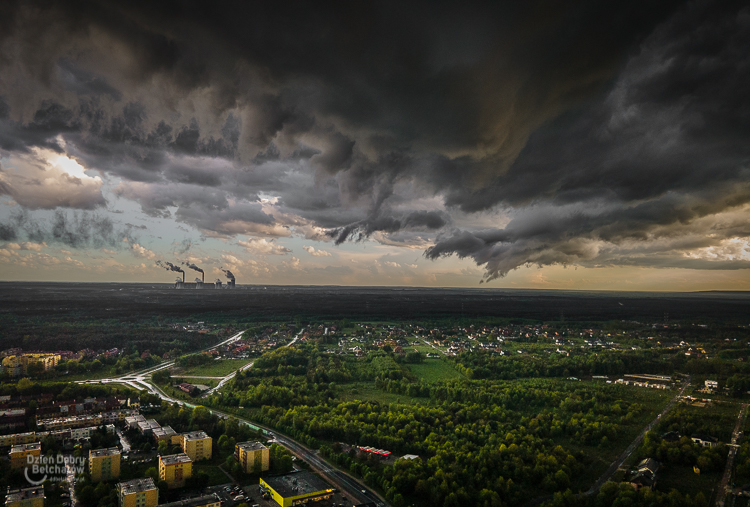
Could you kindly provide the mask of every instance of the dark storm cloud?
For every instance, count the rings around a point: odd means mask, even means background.
[[[74,248],[96,248],[107,247],[121,248],[126,238],[131,241],[136,240],[131,227],[120,228],[110,219],[94,213],[84,212],[66,212],[59,210],[54,213],[50,220],[41,219],[25,211],[21,211],[12,215],[7,223],[0,224],[0,238],[4,240],[12,240],[24,238],[37,243],[59,243]]]
[[[85,166],[122,179],[116,194],[137,201],[150,216],[173,217],[210,234],[225,236],[263,231],[295,223],[329,228],[338,243],[379,233],[405,238],[416,231],[440,232],[439,240],[426,254],[431,258],[456,254],[486,266],[489,279],[525,264],[648,262],[633,248],[629,258],[610,249],[628,250],[630,242],[659,242],[664,235],[706,235],[712,225],[702,219],[734,212],[748,202],[750,111],[746,90],[750,88],[750,12],[743,2],[502,2],[462,5],[443,3],[227,3],[170,5],[143,1],[120,4],[93,1],[58,4],[7,1],[0,9],[0,149],[17,153],[43,146],[75,157]],[[504,211],[510,221],[502,229],[455,228],[454,215],[468,216],[486,210]],[[716,241],[748,236],[744,228],[732,226],[713,236]],[[277,197],[278,217],[262,210],[260,195]],[[687,250],[666,245],[665,260]],[[424,211],[443,202],[445,211]]]
[[[407,213],[401,216],[379,213],[362,221],[354,223],[338,229],[331,230],[329,234],[335,238],[335,243],[340,244],[352,237],[358,240],[364,239],[377,231],[389,233],[397,232],[403,229],[422,229],[433,230],[440,229],[448,223],[448,216],[443,211],[427,211],[421,210]]]
[[[652,241],[653,230],[664,229],[678,236],[681,228],[704,217],[730,212],[750,202],[750,101],[745,91],[750,87],[750,66],[737,60],[750,51],[750,9],[716,10],[714,4],[698,3],[658,28],[645,42],[640,53],[629,61],[605,100],[576,115],[565,115],[533,135],[509,172],[479,191],[459,187],[449,191],[447,202],[470,212],[500,203],[515,206],[517,215],[504,229],[478,232],[458,231],[446,235],[425,253],[430,259],[454,253],[485,265],[491,279],[527,263],[540,264],[604,261],[604,257],[591,245],[601,241],[619,244],[628,240]],[[613,264],[696,267],[705,266],[710,261],[670,257],[668,250],[662,258],[654,253],[647,257],[610,256],[608,262]],[[718,232],[707,226],[699,232],[718,240],[748,237],[747,227],[729,228]],[[716,262],[727,269],[745,267],[746,262]],[[544,216],[537,210],[543,201]]]

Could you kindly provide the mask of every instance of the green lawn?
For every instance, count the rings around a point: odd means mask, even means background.
[[[424,382],[430,383],[445,380],[461,379],[466,377],[453,368],[453,366],[439,359],[425,359],[423,363],[419,364],[413,364],[408,366],[412,373]]]
[[[224,484],[231,482],[230,478],[219,468],[218,463],[213,463],[217,460],[213,460],[208,462],[196,462],[193,466],[193,474],[197,474],[199,471],[203,471],[207,473],[209,477],[209,486]]]
[[[180,368],[173,370],[172,376],[186,376],[190,375],[199,376],[210,376],[223,377],[240,368],[253,360],[249,359],[221,359],[219,360],[214,360],[204,365],[186,368]]]

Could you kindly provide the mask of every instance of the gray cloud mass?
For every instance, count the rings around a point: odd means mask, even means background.
[[[403,246],[433,244],[424,253],[430,259],[455,255],[475,260],[489,281],[523,265],[638,266],[741,269],[748,261],[732,253],[730,242],[748,239],[747,206],[750,201],[750,10],[744,2],[674,1],[443,3],[399,2],[359,3],[180,3],[73,1],[62,4],[17,0],[0,5],[0,157],[48,151],[66,155],[115,182],[114,195],[137,202],[148,216],[176,219],[208,236],[280,236],[301,225],[325,228],[335,244],[368,238]],[[96,209],[107,205],[101,194],[55,200],[27,180],[22,194],[5,161],[0,169],[0,191],[28,209]],[[0,225],[0,240],[36,235],[76,246],[70,227],[37,232],[13,221]],[[496,228],[472,227],[465,218],[490,210],[504,217]],[[80,237],[83,224],[94,232],[80,244],[108,242],[96,221],[81,219],[73,229]]]

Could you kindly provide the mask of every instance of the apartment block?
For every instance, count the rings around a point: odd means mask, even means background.
[[[199,461],[205,459],[211,459],[212,455],[212,439],[203,431],[194,431],[196,432],[183,433],[181,445],[183,452],[189,456],[192,461]]]
[[[89,469],[92,481],[96,482],[118,478],[120,474],[120,462],[121,454],[119,448],[111,448],[90,450],[89,455]]]
[[[158,490],[152,478],[142,478],[116,484],[119,495],[119,507],[156,507],[158,504]]]
[[[269,449],[260,442],[244,442],[236,444],[235,449],[235,458],[242,468],[245,473],[257,473],[269,470]]]
[[[165,481],[170,489],[181,487],[185,486],[185,481],[192,476],[192,461],[186,453],[177,454],[159,457],[159,479]]]
[[[28,456],[32,456],[38,459],[41,454],[41,443],[39,442],[25,444],[15,445],[11,447],[9,454],[12,468],[22,468],[26,466],[28,462]]]

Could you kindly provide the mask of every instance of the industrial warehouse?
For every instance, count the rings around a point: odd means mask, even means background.
[[[304,504],[311,501],[317,501],[331,498],[334,492],[332,487],[317,476],[307,471],[302,471],[279,476],[269,477],[260,479],[260,487],[268,492],[275,501],[282,507],[290,507],[297,505]]]

